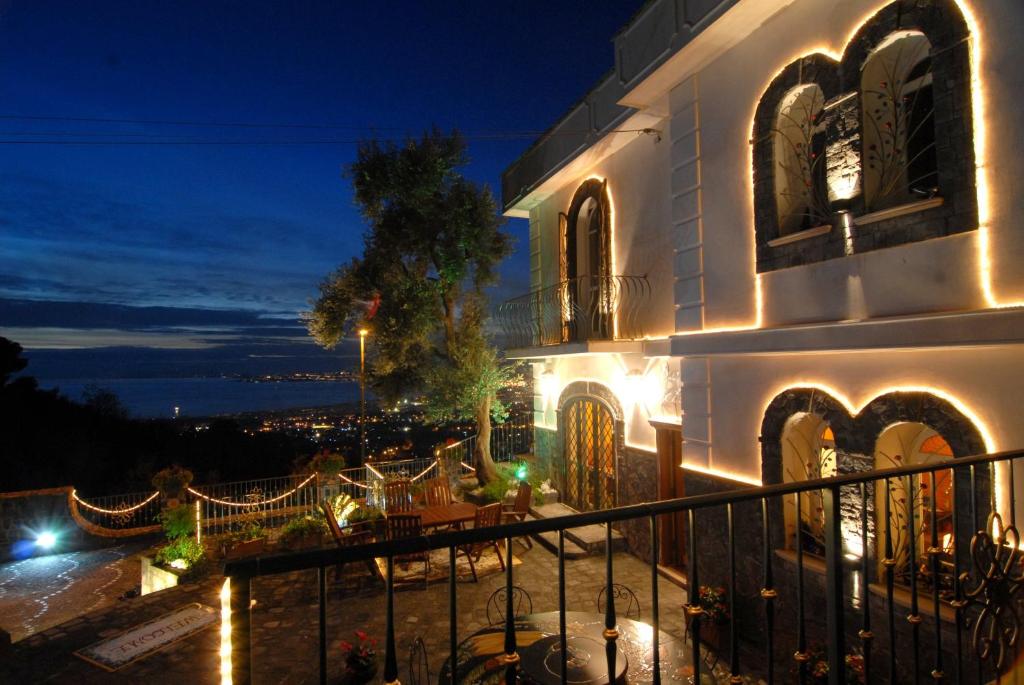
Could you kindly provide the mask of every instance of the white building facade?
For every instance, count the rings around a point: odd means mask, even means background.
[[[1002,0],[655,0],[615,37],[616,68],[503,175],[504,212],[530,220],[531,293],[505,304],[501,315],[513,342],[510,355],[534,362],[536,448],[568,504],[584,509],[1024,448],[1024,181],[1024,69],[1024,4]],[[663,526],[662,564],[685,567],[683,522]],[[799,522],[789,510],[780,514],[777,547],[790,546],[798,528],[816,536],[814,517]],[[979,485],[1003,507],[1009,501],[1009,473]],[[635,551],[645,551],[645,532],[625,530]]]

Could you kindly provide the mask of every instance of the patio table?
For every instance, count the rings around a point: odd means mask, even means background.
[[[421,518],[421,524],[424,529],[448,526],[459,523],[473,521],[477,507],[475,504],[467,502],[454,502],[450,504],[426,507],[398,513],[409,514],[419,514]]]
[[[558,612],[544,612],[517,617],[515,621],[517,652],[520,656],[520,681],[545,685],[561,684],[561,655]],[[599,613],[566,611],[568,681],[574,685],[602,684],[608,682],[606,644],[603,634],[605,616]],[[486,627],[473,633],[458,646],[456,680],[460,683],[504,683],[504,624]],[[650,683],[654,681],[653,641],[653,625],[626,618],[618,618],[617,629],[615,682]],[[659,630],[659,657],[662,682],[688,682],[690,647],[682,640]],[[441,670],[440,683],[450,683],[449,664],[447,659]]]

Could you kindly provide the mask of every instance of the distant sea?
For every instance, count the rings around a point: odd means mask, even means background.
[[[139,418],[172,418],[176,406],[181,416],[200,417],[244,412],[267,411],[324,406],[359,401],[359,383],[347,381],[300,381],[252,382],[222,378],[75,379],[39,379],[39,386],[46,389],[59,388],[62,394],[75,401],[80,401],[84,389],[90,385],[108,390],[116,394],[131,416]]]

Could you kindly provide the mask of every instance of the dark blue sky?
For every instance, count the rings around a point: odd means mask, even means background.
[[[296,317],[327,273],[360,249],[363,228],[342,173],[355,145],[109,145],[111,139],[131,142],[352,140],[370,135],[399,136],[432,126],[456,127],[471,136],[469,176],[498,190],[500,172],[530,144],[530,139],[473,140],[475,134],[545,130],[613,64],[611,38],[641,4],[640,0],[477,2],[206,1],[190,2],[9,0],[0,4],[0,147],[0,299],[0,332],[30,348],[120,345],[170,347],[210,345],[210,331],[239,336],[237,311],[213,321],[193,309],[247,310],[247,326],[265,316]],[[527,290],[526,222],[512,221],[518,251],[506,266],[499,297]],[[332,129],[234,127],[23,119],[19,117],[338,125]],[[26,141],[91,141],[100,145],[14,145]],[[50,305],[54,301],[100,305],[86,308]],[[135,313],[132,307],[166,307]]]

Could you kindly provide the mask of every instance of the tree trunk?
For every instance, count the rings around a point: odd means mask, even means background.
[[[491,398],[487,397],[476,407],[477,437],[474,450],[474,465],[478,481],[481,486],[497,479],[498,474],[490,453],[490,439],[491,431],[490,420]]]

